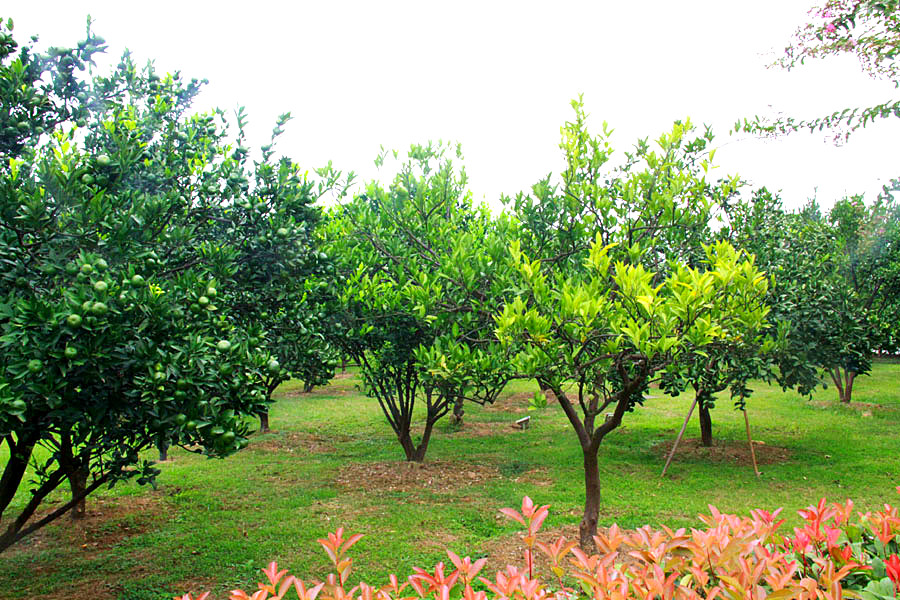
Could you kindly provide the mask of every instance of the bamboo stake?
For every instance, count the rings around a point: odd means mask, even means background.
[[[668,468],[673,458],[679,444],[682,439],[686,429],[686,427],[698,402],[698,397],[695,395],[694,401],[684,421],[680,431],[672,448],[668,456],[663,470],[660,477],[665,477]]]
[[[749,421],[748,414],[745,405],[743,412],[745,417],[745,421],[747,437],[750,448],[751,455],[754,471],[757,477],[758,478],[762,477],[758,469],[757,464],[753,442],[751,437]]]

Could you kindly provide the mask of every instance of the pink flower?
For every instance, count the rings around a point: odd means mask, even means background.
[[[832,33],[836,31],[836,26],[832,23],[828,23],[825,27],[825,31],[829,33]]]

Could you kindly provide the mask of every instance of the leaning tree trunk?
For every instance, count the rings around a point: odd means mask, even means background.
[[[260,425],[260,433],[266,433],[270,431],[269,424],[269,417],[268,410],[264,410],[259,413]]]
[[[0,521],[2,521],[4,513],[12,501],[25,475],[35,447],[37,436],[23,438],[20,436],[18,440],[13,439],[12,434],[7,434],[0,442],[6,442],[8,447],[8,458],[0,476]]]

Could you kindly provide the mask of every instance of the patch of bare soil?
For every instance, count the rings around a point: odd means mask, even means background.
[[[895,411],[898,409],[893,406],[886,406],[878,403],[860,402],[842,403],[835,401],[827,401],[813,400],[809,403],[818,408],[826,409],[845,408],[860,412],[862,416],[871,417],[873,412],[888,411]]]
[[[298,398],[305,397],[309,398],[313,397],[326,396],[337,397],[348,396],[359,392],[355,388],[340,386],[315,387],[311,392],[305,392],[302,387],[290,390],[280,395],[281,398]]]
[[[489,540],[482,545],[482,549],[488,560],[480,575],[491,578],[499,571],[505,571],[507,565],[513,565],[523,569],[525,565],[525,545],[523,539],[524,533],[516,533]],[[571,541],[578,541],[578,524],[539,531],[537,540],[546,544],[552,544],[561,536]],[[534,559],[535,573],[546,581],[555,581],[555,576],[550,569],[551,565],[550,561],[544,553],[535,547]],[[568,561],[564,560],[568,566]]]
[[[526,413],[534,395],[532,392],[522,392],[499,398],[493,404],[485,405],[485,410],[495,412]],[[557,402],[556,398],[552,391],[547,391],[546,394],[548,405]]]
[[[168,510],[163,498],[164,492],[160,491],[133,497],[123,497],[111,499],[96,499],[88,498],[87,509],[83,519],[73,520],[66,515],[44,528],[33,533],[9,550],[10,554],[32,554],[32,572],[36,575],[53,573],[59,566],[58,558],[51,562],[38,558],[45,549],[62,548],[71,553],[71,557],[85,560],[90,562],[101,558],[107,550],[151,529],[157,521],[166,518]],[[98,580],[88,575],[81,579],[69,583],[65,588],[41,593],[40,597],[49,600],[84,600],[117,597],[117,586],[104,578]],[[146,560],[135,560],[135,567],[129,570],[129,578],[136,578],[152,575],[152,559],[148,556]],[[41,518],[44,514],[38,514],[35,518]]]
[[[434,461],[419,463],[388,461],[371,463],[351,463],[342,468],[335,479],[336,485],[349,490],[384,491],[404,491],[412,489],[423,490],[439,493],[481,483],[499,476],[497,468],[491,465],[451,461]]]
[[[712,447],[703,447],[699,438],[682,439],[678,447],[673,461],[684,460],[700,462],[725,463],[752,466],[752,459],[749,446],[746,441],[714,440]],[[777,446],[768,445],[761,441],[754,441],[753,446],[757,464],[780,464],[790,461],[792,455],[789,449]],[[654,445],[653,449],[664,461],[674,444],[674,439]]]
[[[526,563],[524,554],[525,546],[523,539],[524,533],[517,533],[490,540],[483,545],[482,549],[487,556],[488,560],[481,574],[486,577],[493,577],[497,571],[505,571],[506,566],[511,564],[523,569]],[[540,531],[537,536],[538,541],[548,545],[553,544],[562,536],[568,542],[577,542],[579,538],[579,524],[572,524]],[[534,552],[534,564],[535,574],[540,576],[544,581],[554,581],[556,577],[551,570],[551,561],[539,548],[535,547]],[[615,562],[625,564],[633,562],[637,559],[627,555],[631,548],[624,543],[619,549],[619,556]],[[571,554],[567,554],[562,561],[567,568]],[[599,533],[605,533],[609,528],[599,527]]]
[[[444,435],[479,438],[518,433],[525,431],[516,425],[513,419],[507,422],[476,422],[465,420],[462,426],[456,429],[441,434]]]
[[[44,549],[55,548],[72,549],[72,556],[90,562],[102,558],[105,552],[131,538],[151,530],[158,521],[167,519],[170,512],[164,497],[179,492],[180,487],[149,492],[138,496],[111,498],[88,499],[85,517],[77,521],[65,516],[32,534],[10,549],[9,553],[25,553],[33,555],[32,570],[35,575],[52,573],[57,570],[59,557],[52,562],[40,560],[40,554]],[[69,582],[63,588],[41,592],[40,598],[48,600],[92,600],[121,597],[123,582],[134,581],[161,574],[149,548],[137,548],[130,552],[128,575],[113,581],[105,575],[92,575],[86,572],[84,577]],[[198,593],[212,588],[217,582],[207,577],[194,577],[171,585],[171,590]]]
[[[512,477],[513,481],[532,485],[540,487],[549,487],[555,482],[549,475],[549,469],[542,467],[538,467],[529,470],[517,476]]]
[[[311,434],[292,432],[270,431],[266,433],[254,435],[250,440],[247,451],[274,452],[282,452],[293,453],[297,452],[314,453],[327,453],[334,452],[335,448],[325,438]]]
[[[145,532],[158,520],[164,517],[167,511],[163,497],[163,491],[158,491],[139,496],[108,499],[95,499],[88,497],[85,516],[81,519],[73,520],[66,514],[49,525],[33,533],[11,548],[9,552],[35,552],[47,547],[55,546],[74,547],[87,554],[101,552],[119,544],[127,539]],[[35,515],[34,520],[38,520],[55,508],[50,508]]]

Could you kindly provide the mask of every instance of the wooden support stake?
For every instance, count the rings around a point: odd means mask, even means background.
[[[694,401],[685,419],[671,451],[668,456],[663,470],[660,477],[665,477],[668,468],[673,458],[679,444],[683,437],[687,425],[698,402],[698,398],[696,395]]]
[[[745,406],[743,412],[745,417],[745,421],[747,437],[750,448],[751,455],[754,471],[757,477],[758,478],[762,477],[758,469],[753,442],[751,437],[749,421],[748,414]]]

